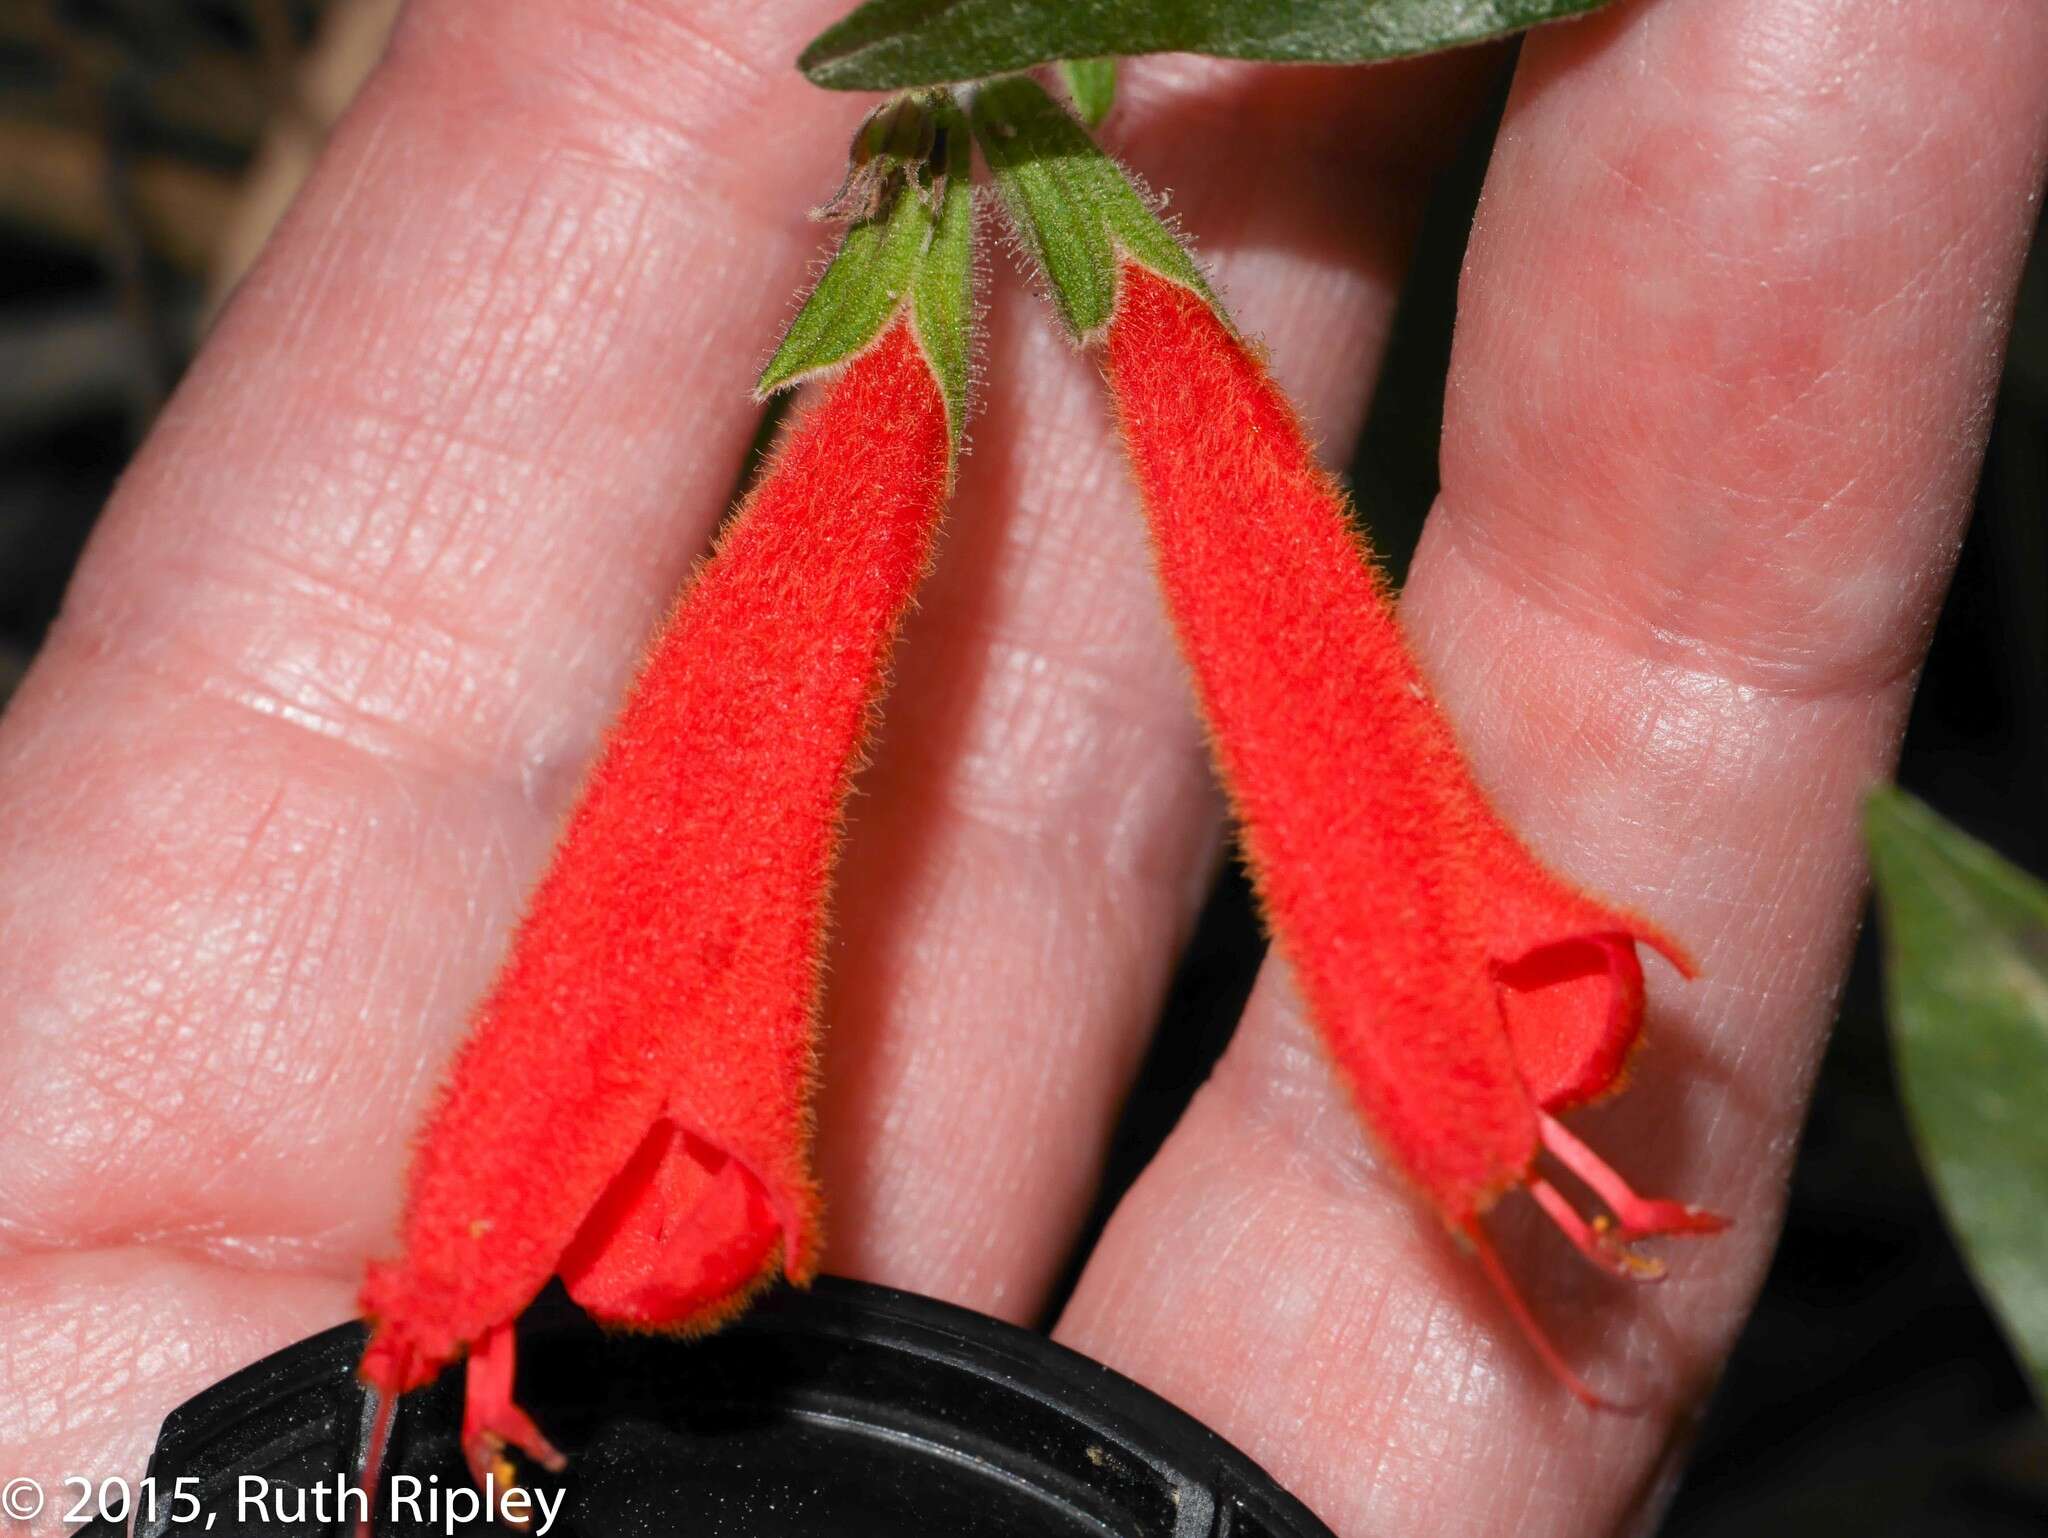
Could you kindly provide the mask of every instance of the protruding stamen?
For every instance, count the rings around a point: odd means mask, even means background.
[[[1532,1175],[1525,1183],[1531,1195],[1560,1230],[1586,1258],[1609,1273],[1628,1280],[1647,1282],[1663,1279],[1666,1269],[1660,1261],[1636,1252],[1620,1241],[1604,1218],[1589,1223],[1570,1204],[1566,1197],[1542,1177]]]
[[[1595,1152],[1547,1113],[1538,1113],[1541,1143],[1597,1195],[1615,1216],[1618,1242],[1665,1235],[1711,1235],[1730,1227],[1727,1218],[1674,1200],[1640,1197]]]
[[[472,1346],[467,1365],[462,1435],[463,1454],[480,1489],[492,1478],[503,1491],[518,1487],[517,1472],[507,1450],[515,1448],[553,1473],[564,1469],[567,1461],[513,1398],[516,1340],[512,1324],[493,1327]]]

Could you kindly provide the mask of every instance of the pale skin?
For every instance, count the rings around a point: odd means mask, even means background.
[[[787,64],[842,0],[580,0],[537,8],[416,0],[393,49],[119,490],[0,743],[0,1439],[9,1475],[138,1474],[163,1413],[233,1368],[347,1316],[365,1257],[390,1248],[408,1137],[650,625],[706,543],[756,422],[747,389],[820,240],[801,212],[831,190],[860,103],[808,88]],[[1652,966],[1650,1045],[1627,1096],[1574,1122],[1638,1186],[1733,1214],[1731,1234],[1663,1247],[1672,1279],[1644,1290],[1593,1273],[1515,1197],[1493,1232],[1567,1352],[1596,1385],[1648,1398],[1638,1418],[1588,1412],[1544,1373],[1472,1266],[1386,1166],[1341,1098],[1273,961],[1223,1062],[1093,1253],[1058,1335],[1179,1402],[1260,1459],[1346,1538],[1396,1531],[1578,1535],[1642,1530],[1680,1469],[1688,1431],[1758,1287],[1862,892],[1859,798],[1886,774],[1970,495],[2048,143],[2048,13],[2034,0],[1645,0],[1537,35],[1524,52],[1463,280],[1442,482],[1402,613],[1488,789],[1553,863],[1680,937],[1702,963],[1697,984]],[[850,830],[831,968],[820,1160],[832,1207],[827,1267],[1028,1320],[1074,1240],[1111,1123],[1221,842],[1221,812],[1094,374],[1005,271],[994,286],[984,414]],[[1173,204],[1326,445],[1356,431],[1431,168],[1501,60],[1482,53],[1374,72],[1287,72],[1173,60],[1134,65],[1109,139]]]

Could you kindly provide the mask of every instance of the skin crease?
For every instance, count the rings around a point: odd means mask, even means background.
[[[819,239],[799,211],[825,193],[859,106],[803,87],[785,62],[842,5],[590,0],[538,9],[419,0],[388,62],[121,489],[52,640],[0,733],[0,1110],[0,1441],[18,1473],[136,1473],[162,1412],[229,1369],[346,1314],[359,1266],[392,1224],[408,1129],[497,951],[637,645],[721,512],[754,421],[745,393]],[[1440,506],[1405,611],[1437,685],[1502,806],[1561,867],[1663,921],[1704,957],[1708,980],[1683,992],[1652,976],[1652,1046],[1635,1092],[1583,1123],[1641,1187],[1712,1199],[1744,1226],[1680,1260],[1661,1295],[1631,1295],[1567,1267],[1518,1211],[1496,1231],[1589,1373],[1670,1373],[1673,1415],[1591,1419],[1544,1378],[1452,1247],[1375,1163],[1271,974],[1231,1055],[1096,1256],[1062,1333],[1176,1398],[1266,1462],[1348,1537],[1429,1522],[1455,1531],[1612,1531],[1653,1505],[1686,1400],[1709,1378],[1759,1278],[1860,884],[1855,797],[1887,764],[1970,484],[2047,131],[2048,23],[2031,0],[1650,0],[1531,42],[1467,274]],[[1092,371],[1005,291],[988,348],[991,397],[853,825],[839,910],[822,1149],[832,1267],[1026,1316],[1057,1264],[1216,840],[1216,812]],[[1136,65],[1114,138],[1201,235],[1239,317],[1334,444],[1355,426],[1431,147],[1449,139],[1480,55],[1421,70],[1283,73],[1177,62]]]

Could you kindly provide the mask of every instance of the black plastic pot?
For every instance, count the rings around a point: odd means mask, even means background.
[[[777,1292],[720,1335],[692,1343],[600,1333],[556,1293],[544,1298],[521,1323],[519,1398],[572,1461],[559,1481],[532,1470],[535,1489],[565,1494],[547,1538],[1097,1538],[1326,1538],[1329,1531],[1242,1453],[1138,1385],[1039,1336],[948,1305],[874,1286],[826,1279],[808,1293]],[[343,1538],[354,1518],[331,1494],[354,1476],[366,1434],[366,1397],[353,1376],[364,1333],[352,1324],[321,1334],[251,1366],[169,1415],[150,1466],[159,1513],[136,1524],[137,1538],[195,1534]],[[393,1430],[376,1531],[393,1534],[449,1531],[428,1496],[470,1486],[458,1446],[459,1373],[405,1399]],[[418,1511],[391,1521],[389,1492],[399,1475],[417,1480]],[[330,1516],[278,1517],[324,1486]],[[183,1477],[200,1510],[171,1499]],[[265,1490],[261,1511],[241,1506],[242,1494]],[[120,1530],[104,1523],[82,1530],[98,1538]],[[493,1531],[480,1519],[454,1531]]]

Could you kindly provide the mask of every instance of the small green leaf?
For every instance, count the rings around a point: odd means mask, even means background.
[[[1596,9],[1607,0],[882,0],[869,0],[806,47],[798,64],[814,83],[838,89],[888,89],[974,80],[1064,59],[1181,51],[1236,58],[1335,63],[1363,62],[1446,49]]]
[[[934,108],[944,180],[941,201],[928,245],[914,280],[912,313],[917,335],[945,396],[951,432],[957,446],[963,428],[970,394],[970,366],[973,313],[973,199],[971,143],[968,122],[950,96]]]
[[[1091,130],[1099,127],[1113,108],[1117,81],[1117,61],[1114,56],[1062,61],[1057,65],[1061,80],[1082,122]]]
[[[1067,325],[1082,342],[1092,342],[1109,322],[1115,304],[1119,255],[1125,255],[1216,302],[1192,259],[1120,168],[1096,146],[1079,123],[1029,77],[1015,76],[991,82],[976,92],[971,106],[974,132],[1018,236],[1047,279],[1051,294]]]
[[[931,218],[922,198],[907,187],[881,212],[848,228],[839,250],[798,313],[758,381],[755,392],[761,399],[850,359],[872,344],[899,310],[911,287],[917,265],[931,231]]]
[[[2048,1406],[2048,1104],[2048,890],[1899,791],[1885,790],[1871,798],[1866,826],[1884,912],[1887,989],[1898,1074],[1914,1130],[1942,1203],[1977,1280]]]

